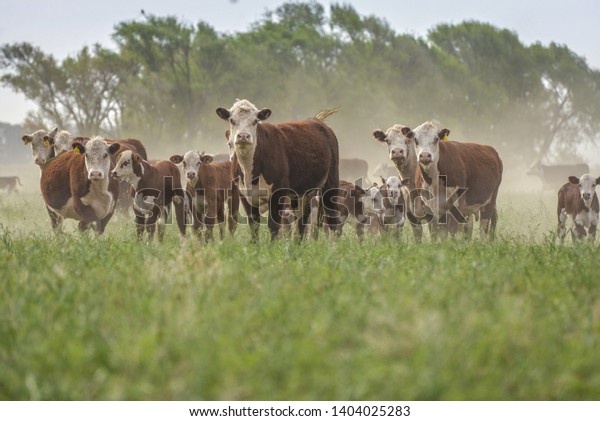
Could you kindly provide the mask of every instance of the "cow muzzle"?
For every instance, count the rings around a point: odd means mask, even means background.
[[[591,194],[589,193],[583,193],[582,196],[583,200],[590,200],[591,196]]]
[[[192,181],[196,180],[197,176],[197,173],[195,172],[187,172],[186,175],[187,179],[191,181]]]
[[[36,165],[42,165],[46,163],[46,159],[42,158],[38,158],[40,157],[34,159],[36,160],[34,161]]]
[[[91,171],[88,175],[88,179],[93,181],[100,180],[104,178],[104,174],[100,171]]]
[[[419,162],[424,165],[429,165],[432,161],[432,156],[430,153],[426,152],[423,152],[419,154]]]
[[[236,146],[238,145],[242,145],[251,144],[252,142],[252,138],[251,134],[241,132],[236,135],[235,142]]]

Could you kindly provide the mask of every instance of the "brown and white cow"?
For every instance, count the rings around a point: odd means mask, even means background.
[[[29,145],[31,146],[34,163],[41,168],[51,159],[55,157],[55,152],[51,143],[47,141],[47,136],[55,136],[58,130],[59,129],[55,128],[48,133],[44,130],[37,130],[36,132],[22,136],[22,140],[25,145]]]
[[[449,226],[451,232],[469,229],[468,221],[479,213],[481,233],[494,235],[497,217],[496,202],[498,191],[502,178],[503,164],[496,150],[491,146],[474,143],[461,143],[447,140],[449,129],[438,130],[432,122],[425,122],[415,129],[414,134],[418,164],[416,175],[416,187],[420,191],[420,197],[436,218],[444,234],[448,221],[448,212],[452,215],[454,222],[462,225]]]
[[[18,190],[17,185],[22,187],[22,185],[18,176],[4,176],[0,177],[0,189],[6,189],[9,193],[13,192],[18,193]]]
[[[133,200],[133,207],[138,238],[141,240],[145,229],[147,231],[149,240],[153,239],[157,223],[160,219],[162,223],[158,225],[159,242],[163,240],[164,234],[164,225],[169,219],[172,203],[175,208],[175,215],[181,238],[185,238],[184,191],[181,184],[179,169],[174,163],[166,160],[161,160],[150,163],[142,158],[140,154],[126,149],[118,155],[116,164],[111,174],[116,179],[125,181],[131,185],[131,193]]]
[[[206,240],[212,239],[213,226],[218,223],[221,239],[224,239],[225,203],[228,203],[228,228],[231,235],[235,232],[237,224],[239,204],[239,191],[232,177],[232,162],[213,162],[213,156],[195,151],[189,151],[182,155],[172,155],[170,161],[175,164],[180,164],[187,181],[186,189],[190,198],[193,227],[196,233],[201,226],[206,226]]]
[[[406,187],[410,193],[410,197],[406,197],[406,213],[408,218],[412,224],[414,236],[416,241],[421,241],[422,237],[422,222],[428,222],[423,211],[417,215],[415,205],[417,198],[417,194],[415,181],[418,164],[414,134],[410,128],[399,124],[395,124],[384,132],[378,129],[373,132],[373,137],[377,140],[387,145],[388,149],[389,158],[394,164],[402,180],[408,180]]]
[[[77,142],[72,145],[73,151],[52,159],[42,166],[42,172],[40,180],[41,191],[55,232],[59,230],[63,219],[74,219],[80,221],[79,226],[80,230],[84,230],[91,224],[95,222],[97,233],[103,232],[114,211],[119,191],[118,181],[110,179],[111,155],[118,151],[119,145],[108,145],[103,138],[98,137],[88,141],[86,145]]]
[[[569,216],[573,219],[574,226],[572,232],[574,239],[581,240],[587,235],[590,240],[594,239],[599,219],[599,203],[595,188],[600,182],[600,177],[596,178],[587,173],[579,178],[572,176],[569,177],[569,182],[563,185],[558,192],[558,204],[557,208],[558,218],[558,237],[563,242],[566,232],[566,222]]]
[[[407,210],[406,203],[410,194],[409,189],[413,181],[409,178],[402,179],[397,176],[392,176],[382,180],[382,186],[380,190],[382,194],[384,211],[382,215],[382,225],[384,230],[391,229],[394,235],[399,235],[406,221]]]
[[[237,100],[230,109],[220,108],[216,110],[218,116],[229,123],[230,135],[229,139],[235,151],[233,156],[234,176],[238,178],[242,203],[248,215],[253,239],[257,239],[261,207],[268,209],[268,224],[272,240],[278,237],[284,203],[282,197],[287,196],[294,200],[299,200],[298,234],[304,236],[303,226],[307,224],[310,216],[310,200],[314,190],[323,190],[322,200],[327,224],[338,231],[337,207],[333,199],[337,192],[339,184],[339,155],[337,138],[332,130],[323,121],[336,111],[325,111],[310,119],[285,123],[271,124],[264,122],[271,114],[271,109],[265,108],[260,110],[253,104],[246,100]]]

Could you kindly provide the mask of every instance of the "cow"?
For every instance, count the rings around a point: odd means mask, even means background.
[[[561,242],[563,241],[566,233],[566,222],[569,216],[570,216],[574,224],[572,231],[573,240],[581,240],[587,235],[590,240],[594,239],[599,219],[599,203],[595,188],[600,182],[600,177],[596,178],[587,173],[579,178],[575,176],[568,176],[569,182],[565,184],[559,189],[557,210],[558,218],[558,237]]]
[[[353,158],[340,158],[339,163],[339,175],[340,179],[349,180],[355,183],[360,183],[360,180],[366,180],[368,177],[368,162],[363,159]]]
[[[503,164],[496,150],[491,146],[474,143],[461,143],[447,140],[450,131],[446,128],[438,130],[432,122],[425,122],[414,130],[414,139],[418,164],[416,175],[416,185],[421,201],[432,214],[444,234],[449,230],[454,233],[462,229],[469,234],[470,227],[468,221],[473,217],[480,216],[480,231],[491,239],[494,235],[497,218],[496,201],[502,178]],[[458,226],[447,220],[449,212]]]
[[[22,185],[18,176],[3,176],[5,177],[0,177],[0,189],[6,189],[8,193],[9,193],[13,192],[18,193],[17,184],[22,187]]]
[[[234,234],[237,224],[239,204],[239,191],[232,177],[232,165],[231,161],[223,162],[213,162],[213,156],[191,150],[182,155],[174,155],[169,158],[172,163],[180,165],[187,180],[186,190],[190,199],[193,228],[196,234],[201,226],[207,226],[205,240],[212,240],[212,233],[215,223],[219,224],[220,238],[224,239],[225,203],[228,203],[228,227],[230,235]]]
[[[260,110],[246,99],[236,101],[229,110],[221,107],[216,110],[217,115],[230,124],[229,141],[234,147],[233,162],[233,176],[238,179],[242,203],[248,216],[253,240],[257,240],[261,209],[268,210],[268,225],[272,240],[277,238],[280,226],[283,204],[282,198],[286,196],[299,201],[298,208],[300,215],[298,222],[298,233],[301,239],[304,234],[304,228],[310,217],[310,199],[315,190],[321,190],[323,207],[327,224],[339,233],[337,207],[333,199],[337,192],[339,184],[339,158],[338,141],[333,131],[323,121],[338,110],[323,111],[312,118],[300,121],[273,124],[265,123],[272,111],[266,107]]]
[[[22,140],[25,145],[30,145],[32,149],[32,153],[35,164],[41,168],[50,160],[55,157],[55,152],[51,143],[47,141],[47,136],[55,136],[58,130],[59,129],[55,128],[48,133],[44,130],[38,130],[30,134],[26,134],[22,136]]]
[[[417,242],[422,241],[422,222],[429,222],[425,217],[425,213],[416,214],[415,204],[418,200],[415,182],[416,178],[417,165],[417,157],[413,131],[408,127],[399,124],[395,124],[384,132],[380,129],[376,129],[372,134],[376,140],[387,145],[389,158],[394,164],[396,168],[396,173],[384,178],[388,178],[393,175],[398,176],[403,180],[410,180],[406,186],[410,193],[407,202],[406,212],[408,218],[412,224],[414,237]]]
[[[119,187],[118,182],[110,177],[111,156],[119,150],[119,145],[115,144],[109,145],[102,137],[97,137],[88,141],[85,146],[81,143],[75,142],[72,146],[72,151],[50,160],[43,166],[40,181],[41,191],[50,217],[53,230],[59,232],[64,218],[79,220],[79,228],[82,232],[94,223],[97,233],[101,234],[112,216],[119,193]]]
[[[384,211],[382,215],[382,225],[384,230],[392,229],[395,236],[399,235],[405,223],[406,217],[406,203],[409,196],[409,192],[408,188],[413,181],[409,178],[401,179],[397,176],[392,176],[382,180],[382,187],[380,188],[383,198],[383,205]]]
[[[542,183],[542,190],[556,189],[563,184],[565,179],[566,179],[572,174],[588,174],[590,171],[588,164],[584,163],[553,165],[545,165],[538,159],[532,163],[526,174],[539,177]]]
[[[125,150],[118,155],[116,164],[111,174],[116,179],[125,181],[131,185],[131,193],[133,200],[133,207],[135,218],[137,237],[141,240],[145,231],[147,232],[149,241],[153,239],[158,219],[162,219],[163,224],[158,225],[158,239],[162,242],[164,235],[164,225],[169,219],[172,204],[174,204],[176,220],[180,233],[180,238],[185,238],[186,231],[184,209],[184,191],[182,187],[178,167],[173,163],[167,160],[160,160],[151,164],[142,158],[140,154],[131,150]]]

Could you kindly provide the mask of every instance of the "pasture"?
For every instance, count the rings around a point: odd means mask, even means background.
[[[270,243],[266,226],[262,226],[260,244],[250,244],[247,227],[239,227],[234,238],[207,244],[191,240],[181,247],[175,225],[168,226],[164,244],[137,242],[131,217],[116,214],[101,237],[95,238],[77,233],[75,221],[67,221],[65,235],[53,236],[37,183],[37,169],[29,165],[20,195],[0,193],[0,399],[9,400],[470,400],[597,400],[600,396],[600,272],[598,244],[555,244],[555,194],[500,192],[497,240],[492,243],[449,239],[440,243],[415,244],[408,226],[400,239],[367,237],[361,244],[347,225],[341,239],[298,242],[288,239]]]

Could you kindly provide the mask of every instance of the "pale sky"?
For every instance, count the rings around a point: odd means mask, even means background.
[[[114,25],[122,21],[140,19],[142,8],[147,13],[159,16],[173,15],[193,24],[203,20],[220,32],[246,31],[252,23],[260,19],[266,10],[272,10],[287,1],[281,0],[116,0],[89,1],[85,0],[0,0],[0,44],[20,42],[28,42],[59,59],[75,53],[84,46],[98,43],[109,48],[114,47],[111,37]],[[343,1],[319,0],[327,10],[331,3],[352,4],[360,15],[375,15],[386,20],[398,32],[424,37],[428,30],[440,23],[459,23],[465,20],[476,20],[514,31],[525,45],[540,42],[545,45],[554,42],[567,45],[572,51],[586,58],[591,68],[600,69],[600,9],[598,1],[585,0],[352,0]],[[22,122],[27,111],[35,107],[23,97],[0,85],[0,121],[15,124]]]

